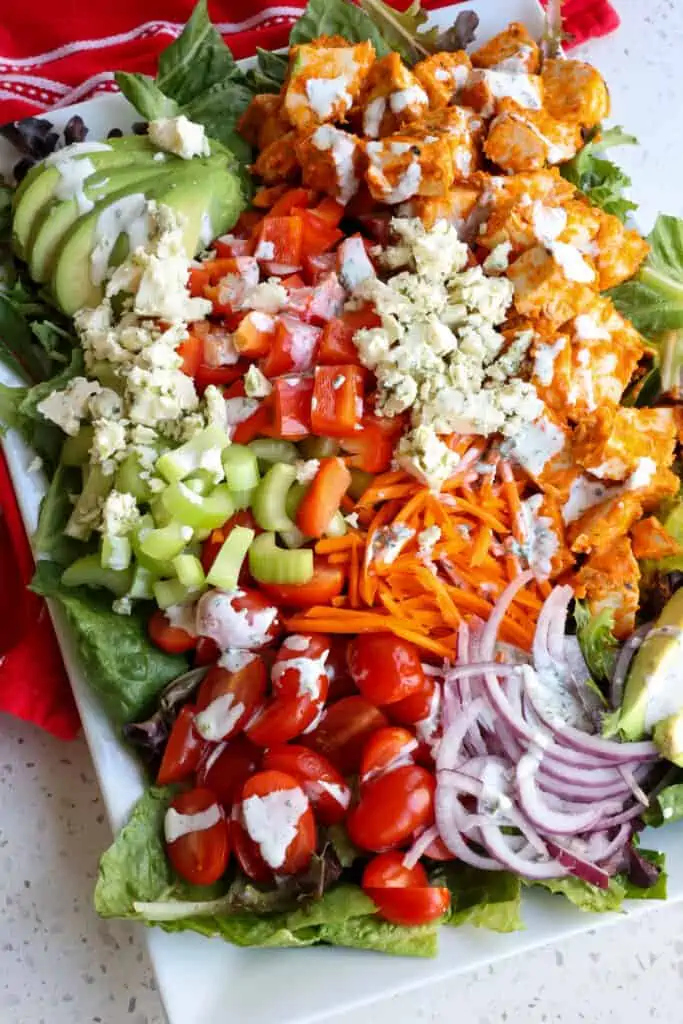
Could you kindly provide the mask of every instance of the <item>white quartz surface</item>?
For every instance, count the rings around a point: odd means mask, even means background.
[[[28,726],[0,715],[0,1024],[163,1024],[163,1017],[138,927],[98,920],[89,901],[99,854],[111,840],[85,742],[61,743]],[[408,1024],[414,1022],[441,1024],[621,1024],[680,1021],[683,1002],[683,905],[659,908],[644,918],[584,936],[348,1014],[329,1019],[336,1024]],[[641,147],[621,150],[621,162],[634,179],[633,192],[642,205],[637,220],[648,231],[658,209],[683,216],[683,133],[679,119],[683,97],[683,0],[616,0],[624,24],[616,36],[590,43],[580,54],[600,66],[611,88],[614,120],[639,137]]]

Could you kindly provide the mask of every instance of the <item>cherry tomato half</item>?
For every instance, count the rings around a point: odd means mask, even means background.
[[[321,707],[320,703],[305,695],[301,697],[275,697],[245,725],[245,732],[251,741],[260,747],[268,747],[287,742],[303,733],[315,720]]]
[[[332,825],[344,819],[351,797],[351,790],[341,774],[321,755],[307,747],[291,744],[284,744],[267,750],[263,760],[263,768],[267,770],[273,769],[289,774],[299,782],[311,803],[317,820],[324,825]]]
[[[333,703],[344,697],[359,693],[349,672],[347,662],[347,651],[348,641],[345,636],[330,637],[331,646],[325,666],[329,681],[328,702]]]
[[[178,654],[185,653],[195,648],[197,644],[197,638],[181,628],[172,626],[164,612],[158,608],[152,615],[148,623],[148,632],[153,643],[162,650],[170,654]]]
[[[194,658],[194,665],[197,667],[214,664],[219,658],[221,653],[214,641],[206,637],[198,637]]]
[[[413,725],[428,718],[432,710],[437,685],[432,677],[425,676],[423,686],[412,694],[397,702],[390,705],[388,713],[392,719],[401,724],[408,725]]]
[[[250,655],[245,652],[244,663],[233,672],[219,665],[213,666],[202,681],[197,701],[198,713],[195,720],[195,729],[206,740],[213,742],[230,739],[239,732],[265,697],[267,685],[265,665],[260,657]]]
[[[210,789],[196,788],[180,794],[172,801],[165,822],[166,848],[170,861],[177,873],[192,884],[209,885],[217,881],[224,873],[228,863],[230,851],[227,822],[223,811]],[[191,829],[200,822],[192,821],[193,817],[213,810],[214,823],[206,827],[199,827],[181,834],[178,838],[169,840],[172,824]]]
[[[317,702],[326,700],[329,687],[329,681],[326,669],[326,662],[330,647],[330,639],[323,634],[294,634],[284,640],[276,656],[271,673],[273,691],[279,697],[288,699],[306,696]]]
[[[365,868],[361,883],[364,891],[376,904],[381,916],[392,923],[411,926],[425,924],[442,916],[447,911],[450,904],[450,894],[447,888],[430,887],[425,869],[420,863],[410,868],[404,866],[402,853],[388,852],[373,858]]]
[[[259,590],[243,588],[232,592],[209,590],[200,599],[197,606],[197,625],[198,633],[213,640],[222,651],[230,648],[256,650],[268,645],[276,638],[280,628],[277,609]]]
[[[360,801],[347,817],[347,826],[350,838],[358,847],[378,852],[395,848],[406,842],[415,830],[433,822],[435,780],[432,774],[420,766],[410,765],[397,768],[370,781],[363,789]]]
[[[322,754],[345,776],[357,773],[364,745],[370,735],[378,729],[388,724],[384,714],[363,697],[359,695],[344,698],[326,708],[319,724],[314,731],[301,737],[301,742]]]
[[[206,748],[201,758],[196,775],[198,785],[207,788],[213,792],[225,808],[230,808],[239,796],[246,781],[258,768],[262,751],[250,742],[244,735],[236,737],[229,742]]]
[[[280,874],[296,874],[307,867],[316,846],[316,829],[314,816],[308,799],[302,788],[294,777],[281,771],[268,770],[257,773],[246,782],[242,793],[240,813],[240,822],[249,839],[257,845],[260,856],[272,870]],[[277,830],[273,827],[273,819],[276,815],[280,824]]]
[[[385,888],[392,887],[397,888],[422,887],[428,885],[428,878],[425,869],[419,862],[411,868],[404,866],[404,853],[390,851],[376,855],[369,861],[364,870],[361,883],[363,889],[372,888]]]
[[[345,582],[345,576],[341,567],[327,564],[326,559],[316,558],[314,562],[314,575],[309,582],[302,584],[260,584],[260,589],[278,606],[293,608],[306,608],[316,605],[328,605],[332,599],[342,594]]]
[[[378,706],[388,705],[410,696],[424,687],[425,677],[417,647],[411,643],[389,634],[369,633],[355,636],[348,646],[348,662],[351,675],[358,688],[367,699]]]
[[[361,786],[365,785],[378,776],[405,764],[413,764],[415,760],[414,754],[418,747],[418,743],[414,735],[407,730],[396,726],[389,726],[378,730],[371,735],[364,747],[360,765],[360,776]]]
[[[186,704],[181,709],[173,725],[166,745],[157,777],[157,784],[162,785],[178,782],[188,777],[196,770],[206,744],[194,728],[195,705]]]

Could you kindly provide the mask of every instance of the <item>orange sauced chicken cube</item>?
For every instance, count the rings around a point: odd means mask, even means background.
[[[602,479],[623,480],[633,472],[642,458],[649,457],[660,467],[669,467],[673,460],[676,432],[673,410],[669,408],[634,408],[606,406],[598,409],[590,416],[580,421],[575,430],[573,442],[575,457],[580,464],[593,475]]]
[[[571,122],[588,129],[593,128],[609,114],[610,104],[607,88],[597,69],[588,64],[579,61],[562,59],[549,59],[544,62],[541,74],[544,90],[544,105],[550,115],[560,121]]]
[[[418,124],[411,125],[410,132],[420,137],[423,141],[431,143],[437,139],[443,139],[448,143],[453,159],[455,177],[457,181],[468,181],[476,171],[479,163],[479,141],[483,133],[483,121],[472,111],[465,107],[455,106],[427,112]]]
[[[575,247],[581,253],[592,252],[594,239],[598,232],[601,223],[586,203],[571,199],[562,205],[554,203],[552,193],[549,200],[532,200],[528,193],[496,206],[478,240],[480,244],[490,248],[508,241],[515,255],[541,242],[556,240]],[[545,172],[537,172],[540,176]]]
[[[414,74],[428,95],[430,108],[435,109],[449,105],[457,99],[460,91],[468,80],[472,65],[464,50],[454,52],[442,52],[431,55],[414,66]]]
[[[297,138],[295,147],[296,159],[301,166],[303,182],[308,187],[325,192],[345,204],[355,194],[359,186],[361,171],[365,160],[360,140],[355,136],[331,125],[321,125],[311,133]]]
[[[280,96],[275,94],[259,94],[253,98],[247,109],[238,122],[238,131],[249,143],[260,151],[289,131],[290,126],[282,111],[282,101]]]
[[[561,163],[572,158],[581,147],[582,141],[579,125],[557,121],[542,110],[523,109],[511,99],[503,99],[498,102],[499,112],[490,125],[484,148],[487,157],[504,171],[511,173],[538,170],[547,163],[552,165]]]
[[[533,318],[542,318],[552,325],[558,326],[585,310],[593,302],[596,274],[589,257],[582,254],[574,247],[555,241],[551,252],[545,246],[537,245],[525,251],[509,266],[508,275],[514,286],[514,304],[520,314]]]
[[[295,181],[299,175],[299,166],[295,152],[296,133],[291,131],[272,142],[263,149],[252,166],[253,173],[267,184],[274,184],[286,181]]]
[[[538,72],[540,65],[540,49],[521,22],[511,22],[506,29],[495,36],[472,54],[472,65],[481,68],[502,67],[508,71],[534,73]]]
[[[558,415],[545,408],[540,416],[533,422],[520,427],[516,434],[505,443],[503,448],[537,485],[544,493],[563,503],[579,470],[573,456],[571,444],[571,431]]]
[[[534,371],[532,379],[540,396],[550,408],[563,412],[571,421],[579,421],[597,408],[617,405],[632,376],[644,349],[644,341],[633,326],[618,313],[610,300],[596,296],[582,313],[563,326],[556,336],[537,340],[532,351],[534,358]]]
[[[473,109],[484,118],[490,118],[507,108],[518,110],[523,114],[530,113],[541,113],[543,108],[542,93],[542,81],[539,75],[534,75],[493,68],[473,68],[468,80],[458,94],[458,102]]]
[[[358,104],[362,111],[362,134],[369,138],[376,138],[391,134],[413,121],[419,120],[429,108],[429,97],[418,81],[417,77],[408,70],[397,53],[393,52],[373,64],[367,76]]]
[[[396,134],[380,140],[366,143],[365,150],[368,160],[366,180],[373,198],[388,204],[402,203],[415,196],[444,195],[453,184],[455,173],[452,149],[446,137],[428,136],[424,139],[418,134]]]
[[[634,488],[634,493],[638,495],[642,503],[644,511],[648,513],[656,511],[661,502],[677,495],[680,489],[680,479],[669,467],[657,467],[653,460],[646,457],[640,461],[640,466],[636,468],[630,479]],[[634,479],[639,475],[643,477],[642,483],[635,487]]]
[[[333,37],[327,40],[323,37],[314,44],[304,44],[292,47],[290,51],[288,77],[285,85],[284,109],[291,124],[299,131],[308,131],[323,123],[344,121],[353,104],[357,99],[375,56],[374,48],[370,42],[363,42],[356,45],[334,45],[338,41]]]
[[[614,619],[614,633],[621,640],[631,634],[635,626],[635,618],[639,602],[639,589],[640,571],[632,550],[629,538],[624,536],[609,547],[593,554],[577,574],[575,591],[578,597],[586,597],[591,614],[596,615],[606,609],[612,612]]]
[[[616,216],[600,212],[601,225],[596,240],[597,253],[595,259],[599,277],[599,288],[603,291],[624,282],[634,275],[649,252],[649,245],[636,230],[626,228]]]
[[[632,526],[642,515],[642,505],[636,494],[620,492],[592,506],[567,527],[567,539],[572,551],[580,554],[603,548],[610,545],[629,531]]]
[[[416,197],[408,202],[400,211],[401,216],[419,217],[427,229],[431,229],[438,220],[444,219],[456,226],[463,224],[474,210],[481,194],[477,189],[468,187],[455,185],[444,195],[440,197]]]
[[[631,530],[632,547],[635,557],[639,559],[658,559],[678,555],[683,552],[681,544],[667,531],[665,527],[655,516],[642,519],[635,523]]]
[[[477,182],[489,197],[492,210],[503,204],[513,201],[526,205],[537,200],[550,205],[565,205],[576,193],[575,187],[563,178],[556,168],[544,168],[544,169],[507,176],[503,175],[491,175],[481,172],[477,177]]]

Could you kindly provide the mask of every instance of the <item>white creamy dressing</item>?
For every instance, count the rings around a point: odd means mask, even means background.
[[[98,217],[95,227],[95,241],[90,258],[90,275],[93,285],[100,285],[106,277],[112,252],[120,235],[124,233],[127,237],[131,254],[139,247],[144,247],[149,239],[149,230],[148,201],[142,192],[123,197],[107,206]]]
[[[527,44],[522,44],[516,53],[500,61],[494,66],[494,70],[518,74],[528,72],[528,61],[533,53],[533,49]]]
[[[514,437],[505,443],[504,447],[511,453],[518,463],[533,476],[540,475],[547,462],[553,458],[561,451],[565,444],[565,436],[562,429],[544,416],[534,422],[522,425]]]
[[[194,604],[176,604],[166,608],[164,613],[169,623],[172,627],[182,629],[191,636],[196,636],[195,622],[196,614],[196,609]]]
[[[349,109],[353,100],[347,91],[348,79],[346,75],[341,75],[333,78],[308,79],[305,86],[306,94],[312,110],[322,120],[326,119],[334,113],[336,104],[341,104],[343,108],[342,113]]]
[[[199,236],[199,243],[204,248],[208,248],[214,237],[214,230],[209,212],[205,210],[202,214],[201,218]]]
[[[194,725],[197,731],[204,739],[213,742],[217,742],[225,738],[232,732],[245,710],[245,705],[240,701],[236,701],[234,693],[225,693],[216,698],[204,709],[194,716]]]
[[[524,531],[526,540],[523,546],[528,566],[537,578],[545,578],[551,573],[552,559],[559,547],[558,538],[553,528],[552,520],[538,514],[543,501],[543,495],[537,494],[530,497],[521,503]]]
[[[415,725],[415,729],[418,739],[429,747],[434,756],[440,741],[437,737],[441,719],[441,712],[442,692],[440,684],[436,684],[432,697],[428,714],[425,718],[419,721]]]
[[[86,157],[79,159],[65,157],[63,160],[56,161],[55,165],[59,173],[60,177],[54,192],[55,198],[64,201],[75,200],[80,214],[86,214],[94,208],[94,202],[85,195],[84,186],[87,179],[96,172],[95,166],[91,160]]]
[[[254,252],[254,258],[258,260],[273,260],[275,255],[275,247],[274,242],[266,240],[260,240]]]
[[[336,171],[340,202],[346,204],[357,190],[359,182],[355,172],[354,161],[356,150],[356,145],[349,135],[329,125],[321,125],[313,134],[311,141],[316,148],[322,151],[330,151]]]
[[[589,314],[580,314],[575,317],[573,323],[575,335],[578,340],[610,340],[611,336],[610,332],[599,324],[594,317]]]
[[[310,641],[308,637],[296,634],[292,634],[284,640],[282,647],[292,651],[302,652],[308,649]]]
[[[339,805],[345,809],[349,807],[351,796],[351,791],[348,786],[330,782],[321,779],[312,784],[331,796]]]
[[[196,832],[208,830],[223,819],[223,813],[217,804],[212,804],[209,808],[194,814],[183,814],[170,807],[166,812],[164,823],[164,834],[167,843],[172,843],[184,836]]]
[[[594,481],[585,476],[579,476],[572,482],[568,499],[562,510],[563,521],[568,524],[578,519],[587,510],[605,500],[630,492],[635,491],[648,486],[657,469],[657,465],[654,460],[649,457],[642,457],[638,461],[634,470],[623,484],[610,486],[598,481]]]
[[[541,244],[548,246],[552,244],[565,229],[567,225],[567,213],[562,207],[550,207],[537,200],[532,203],[532,223],[535,236]]]
[[[413,85],[390,94],[389,103],[391,111],[396,114],[400,113],[410,106],[427,106],[429,102],[428,97],[424,90],[419,85]]]
[[[595,278],[595,272],[576,246],[555,240],[548,248],[557,264],[561,267],[565,277],[569,280],[581,283],[591,283]]]
[[[380,135],[381,122],[386,111],[387,101],[385,97],[379,96],[368,103],[363,115],[363,126],[365,137],[376,138]]]
[[[327,677],[325,666],[329,651],[323,651],[321,655],[316,658],[306,657],[295,657],[280,661],[274,663],[271,673],[272,683],[276,686],[286,672],[293,671],[298,672],[299,678],[297,692],[299,696],[306,696],[315,702],[320,698],[321,684]]]
[[[401,203],[411,198],[416,194],[422,179],[421,167],[418,161],[413,159],[410,164],[402,174],[394,187],[384,197],[384,201],[388,204],[394,204]]]
[[[257,656],[250,651],[237,648],[238,649],[228,649],[222,653],[218,661],[218,665],[230,672],[238,672],[253,662]]]
[[[567,337],[563,335],[553,344],[543,344],[539,346],[535,353],[534,360],[534,368],[533,373],[538,379],[542,385],[547,386],[551,385],[554,374],[554,364],[557,357],[565,348],[568,341]]]
[[[470,81],[475,84],[480,81],[484,81],[495,99],[509,98],[521,107],[532,110],[541,110],[542,102],[538,76],[533,76],[526,73],[515,73],[507,70],[493,69],[475,69],[470,76]]]
[[[281,868],[285,861],[287,850],[296,836],[298,823],[310,804],[303,791],[298,787],[293,789],[279,790],[263,796],[251,796],[243,801],[241,810],[244,825],[251,839],[258,844],[261,855],[268,865],[274,870]]]
[[[88,142],[75,143],[61,149],[57,150],[45,158],[43,162],[45,166],[53,166],[58,164],[65,159],[71,159],[95,153],[104,152],[108,152],[112,150],[111,145],[101,142],[92,141]]]
[[[258,649],[270,641],[269,631],[277,617],[277,608],[273,607],[254,612],[246,609],[237,610],[234,606],[235,599],[243,595],[242,591],[227,592],[213,589],[201,597],[198,603],[196,628],[199,635],[211,638],[223,652],[231,648],[248,649]]]

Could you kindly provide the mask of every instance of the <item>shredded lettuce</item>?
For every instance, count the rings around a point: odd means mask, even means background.
[[[643,819],[646,824],[655,827],[660,827],[683,819],[683,783],[677,783],[667,787],[651,799],[650,805],[643,814]]]
[[[626,216],[638,206],[624,196],[624,192],[631,184],[631,179],[613,162],[604,156],[606,150],[616,146],[637,144],[636,138],[625,133],[619,125],[605,130],[597,129],[573,159],[562,165],[560,169],[563,176],[583,192],[592,204],[624,221]]]
[[[651,248],[650,254],[635,277],[611,290],[610,295],[620,313],[632,321],[635,327],[649,338],[654,340],[662,331],[676,331],[683,328],[683,219],[663,214],[658,216],[652,232],[647,238]]]
[[[457,927],[466,923],[476,927],[503,933],[513,932],[523,928],[521,916],[521,882],[519,877],[505,871],[493,872],[479,870],[457,861],[442,864],[433,874],[431,879],[434,884],[447,886],[451,894],[451,909],[447,923]]]

